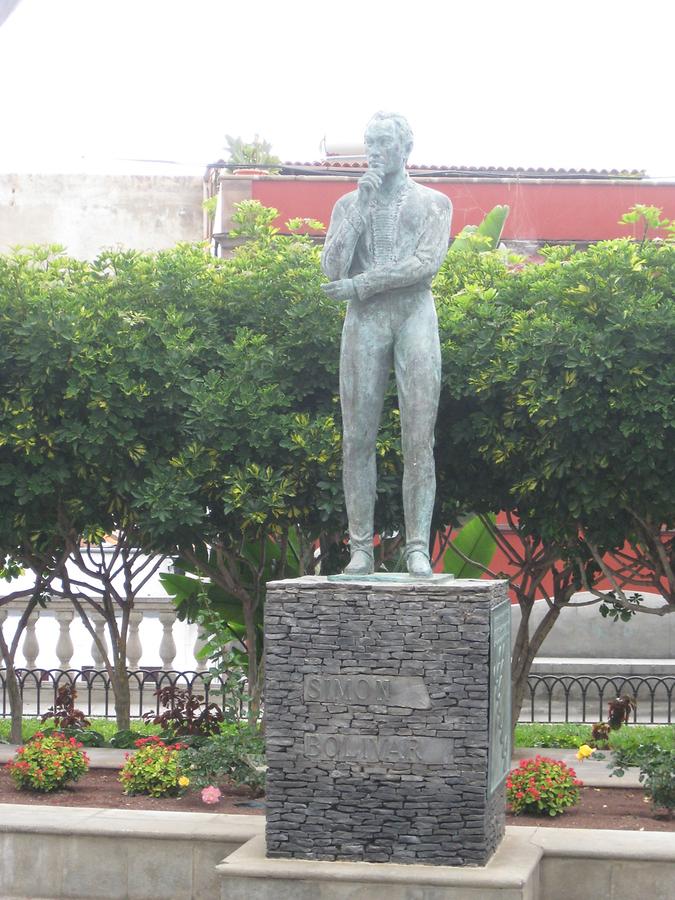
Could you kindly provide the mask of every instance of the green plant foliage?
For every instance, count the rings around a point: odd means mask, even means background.
[[[639,780],[643,785],[655,808],[666,808],[671,816],[675,805],[675,748],[662,748],[652,742],[637,745],[630,750],[624,749],[615,751],[614,758],[614,769],[611,774],[622,778],[628,765],[637,765],[640,769]]]
[[[143,715],[143,720],[162,727],[162,733],[172,738],[190,736],[207,736],[218,732],[224,717],[221,708],[215,703],[205,701],[203,696],[194,694],[173,684],[161,688],[154,693],[163,709],[161,713],[148,712]]]
[[[229,784],[237,786],[247,786],[260,795],[264,791],[265,777],[264,754],[264,740],[261,732],[254,729],[241,728],[208,739],[202,746],[185,750],[182,755],[183,765],[189,776],[193,786],[199,788]]]
[[[634,606],[632,609],[627,609],[622,605],[614,592],[610,591],[605,594],[603,600],[598,608],[600,613],[603,617],[615,622],[619,621],[624,622],[629,622],[638,611],[639,604],[643,602],[644,598],[640,594],[634,593],[630,594],[629,599]]]
[[[452,253],[469,250],[490,250],[497,249],[510,209],[507,205],[498,205],[493,208],[484,218],[478,226],[466,226],[455,238],[450,249]]]
[[[132,749],[136,744],[137,741],[145,736],[139,731],[135,730],[124,730],[122,731],[118,731],[110,737],[108,743],[110,747],[117,749]]]
[[[145,794],[156,797],[179,794],[184,786],[187,787],[189,780],[183,771],[180,760],[180,753],[184,745],[180,743],[168,744],[155,735],[135,741],[135,746],[139,749],[133,754],[127,754],[126,762],[120,771],[119,779],[125,794]]]
[[[112,739],[118,730],[114,719],[91,719],[91,729],[102,735],[104,739],[104,743],[113,746]],[[24,741],[28,741],[39,731],[45,732],[45,728],[37,718],[23,718],[22,723],[22,733]],[[157,734],[160,730],[157,726],[147,725],[136,719],[133,731],[135,740],[152,734]],[[6,740],[9,734],[10,719],[0,719],[0,740]]]
[[[675,417],[671,388],[675,365],[671,345],[675,313],[672,301],[675,269],[675,248],[668,244],[638,246],[628,241],[609,241],[576,253],[562,264],[556,260],[511,271],[481,264],[460,290],[438,299],[443,342],[446,415],[438,418],[451,424],[455,481],[477,496],[483,506],[488,500],[516,511],[529,529],[560,544],[575,543],[579,527],[586,528],[600,546],[623,545],[626,534],[639,530],[636,515],[644,520],[669,522],[675,509],[672,444]]]
[[[250,165],[277,164],[282,161],[271,152],[271,143],[261,138],[256,134],[251,142],[247,142],[240,137],[226,135],[226,140],[229,153],[228,161],[238,164]],[[274,173],[277,169],[270,169]]]
[[[506,788],[507,801],[515,815],[544,813],[553,817],[560,814],[578,802],[580,795],[579,789],[583,784],[576,776],[576,772],[562,762],[538,755],[535,759],[522,760],[517,768],[513,769],[507,777]]]
[[[88,747],[101,747],[105,746],[105,737],[99,732],[90,728],[84,730],[74,729],[64,729],[66,736],[75,738],[81,745]]]
[[[443,572],[454,574],[458,578],[480,578],[493,559],[496,548],[496,542],[491,531],[485,527],[480,518],[476,516],[462,527],[443,554]]]
[[[583,744],[592,744],[592,725],[565,723],[519,723],[515,730],[515,747],[539,747],[569,749],[576,749]],[[622,751],[627,765],[636,765],[635,757],[631,755],[640,745],[647,744],[668,749],[675,749],[675,729],[671,726],[637,725],[633,724],[618,731],[609,732],[610,749]]]
[[[516,727],[514,745],[518,747],[541,748],[577,749],[581,744],[589,743],[591,739],[591,726],[578,724],[566,723],[555,724],[545,723],[519,723]]]
[[[6,765],[17,788],[42,792],[52,792],[78,780],[87,771],[89,763],[88,757],[81,749],[82,745],[73,737],[68,738],[63,733],[55,732],[48,734],[37,732],[31,741],[18,749],[14,758]]]
[[[83,712],[74,706],[77,695],[76,689],[71,685],[66,684],[59,687],[56,693],[54,703],[41,718],[41,722],[44,723],[51,719],[54,728],[66,731],[71,728],[82,732],[92,724]]]

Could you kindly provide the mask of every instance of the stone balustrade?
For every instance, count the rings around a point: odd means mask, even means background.
[[[127,662],[130,670],[136,670],[144,666],[151,666],[166,671],[179,670],[206,671],[206,662],[195,656],[204,644],[196,626],[177,621],[176,611],[168,597],[138,599],[130,615],[127,643]],[[28,669],[43,668],[58,668],[64,670],[92,666],[96,669],[103,669],[103,658],[98,646],[80,620],[74,607],[68,600],[52,599],[45,608],[36,609],[31,615],[20,642],[16,664]],[[0,607],[0,625],[10,639],[24,607],[23,601],[16,601]],[[87,608],[87,615],[100,641],[110,646],[104,618]]]

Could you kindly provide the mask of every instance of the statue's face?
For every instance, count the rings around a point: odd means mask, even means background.
[[[385,174],[392,174],[405,167],[407,157],[406,148],[394,123],[388,119],[374,122],[367,130],[365,136],[365,147],[369,167],[383,170]]]

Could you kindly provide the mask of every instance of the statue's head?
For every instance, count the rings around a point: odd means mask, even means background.
[[[379,111],[373,116],[366,127],[365,136],[365,144],[369,167],[381,168],[387,173],[392,173],[404,168],[412,148],[413,142],[413,134],[407,121],[403,116],[393,113]]]

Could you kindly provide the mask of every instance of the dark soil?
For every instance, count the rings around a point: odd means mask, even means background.
[[[182,797],[155,798],[144,796],[127,796],[123,794],[116,769],[92,769],[76,783],[60,791],[52,793],[41,793],[17,790],[3,766],[0,770],[0,803],[44,804],[61,806],[211,812],[234,814],[264,814],[264,803],[254,797],[249,789],[221,787],[222,799],[215,805],[204,804],[197,790],[188,790]],[[582,787],[580,803],[555,817],[545,816],[507,815],[507,824],[524,826],[537,825],[549,827],[655,831],[675,831],[675,818],[668,819],[663,810],[654,811],[650,802],[645,801],[644,793],[638,789]]]
[[[188,790],[182,796],[155,798],[143,795],[129,796],[122,793],[122,787],[118,779],[119,770],[107,769],[91,769],[78,781],[60,791],[46,793],[17,790],[7,771],[3,766],[0,770],[0,803],[25,804],[126,809],[169,810],[187,812],[217,812],[231,814],[264,814],[264,807],[261,801],[255,799],[248,788],[220,787],[222,797],[217,804],[207,805],[201,799],[199,790]]]
[[[675,831],[675,818],[668,818],[665,810],[655,810],[650,801],[646,799],[643,791],[638,789],[582,787],[579,804],[556,816],[507,815],[506,821],[508,825],[530,826],[534,825],[561,828],[579,828],[648,831]]]

